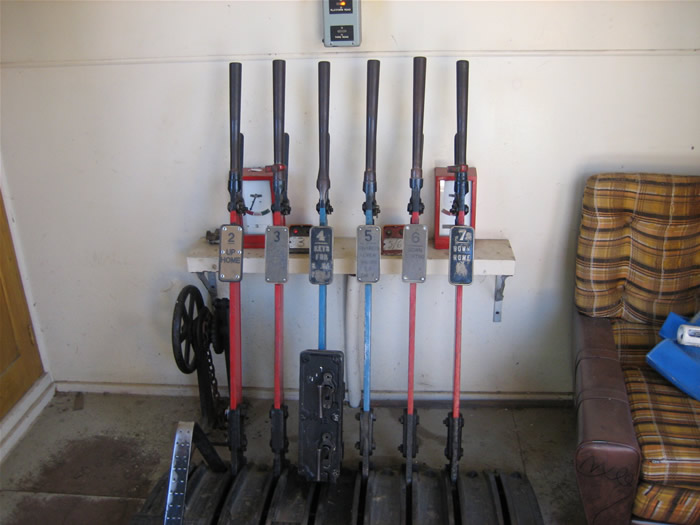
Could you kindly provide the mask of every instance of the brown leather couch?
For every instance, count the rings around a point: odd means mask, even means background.
[[[575,312],[573,321],[575,382],[574,400],[577,411],[578,444],[575,453],[575,472],[587,520],[590,525],[673,523],[700,525],[700,437],[682,452],[685,463],[684,479],[655,479],[654,461],[644,457],[649,450],[649,439],[644,435],[636,398],[633,411],[630,404],[630,385],[638,373],[659,388],[675,389],[646,365],[644,356],[658,341],[657,330],[671,311],[683,315],[692,315],[700,306],[700,177],[613,173],[593,176],[587,182],[584,194],[576,260]],[[682,414],[683,425],[700,430],[700,403],[685,396],[687,411]],[[681,491],[690,508],[678,509],[674,498],[647,498],[649,487]],[[685,395],[676,388],[672,393],[680,399]],[[634,516],[635,511],[649,514],[644,517]],[[643,401],[656,400],[653,392]]]

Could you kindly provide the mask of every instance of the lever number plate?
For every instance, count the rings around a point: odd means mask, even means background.
[[[425,282],[427,270],[427,226],[419,224],[404,225],[403,244],[402,267],[402,278],[403,282],[414,283],[420,283]]]
[[[369,225],[360,225],[357,229],[356,266],[356,273],[358,282],[371,283],[375,283],[379,281],[380,275],[381,231],[379,226]]]
[[[331,283],[333,278],[333,231],[331,227],[327,226],[316,226],[311,228],[310,235],[310,243],[309,256],[310,262],[309,279],[312,284],[323,285],[327,285]]]
[[[266,282],[279,284],[286,283],[288,279],[289,239],[289,232],[287,227],[281,226],[267,226],[265,234],[265,278]]]
[[[474,231],[471,226],[451,226],[449,240],[449,283],[455,285],[468,285],[472,283],[473,273],[474,247]]]
[[[239,282],[242,278],[243,254],[243,230],[241,226],[235,225],[223,225],[220,230],[219,245],[219,280],[226,282]]]

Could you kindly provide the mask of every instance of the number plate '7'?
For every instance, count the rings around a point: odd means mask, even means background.
[[[449,274],[448,276],[450,284],[457,285],[467,285],[472,283],[473,271],[474,249],[474,229],[468,226],[454,226],[450,229],[449,250]]]

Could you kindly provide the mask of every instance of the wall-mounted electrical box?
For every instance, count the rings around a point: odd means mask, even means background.
[[[324,33],[323,42],[326,47],[359,46],[361,41],[360,14],[360,0],[323,0],[323,10]]]

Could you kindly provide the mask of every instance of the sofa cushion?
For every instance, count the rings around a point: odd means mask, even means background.
[[[637,367],[647,367],[646,359],[646,355],[661,339],[658,333],[660,325],[648,325],[615,319],[611,322],[614,339],[620,363],[623,368],[628,366]]]
[[[696,490],[700,490],[700,402],[694,400],[669,383],[660,375],[648,367],[630,367],[624,369],[625,380],[633,423],[642,455],[641,478],[648,482]]]
[[[575,303],[580,312],[592,317],[609,317],[658,327],[671,311],[684,315],[692,315],[700,308],[698,293],[700,286],[700,177],[647,174],[632,174],[611,173],[592,176],[587,180],[582,205],[582,216],[576,258]]]
[[[638,486],[632,513],[639,517],[665,523],[682,524],[700,524],[700,491],[656,484],[643,482]]]

